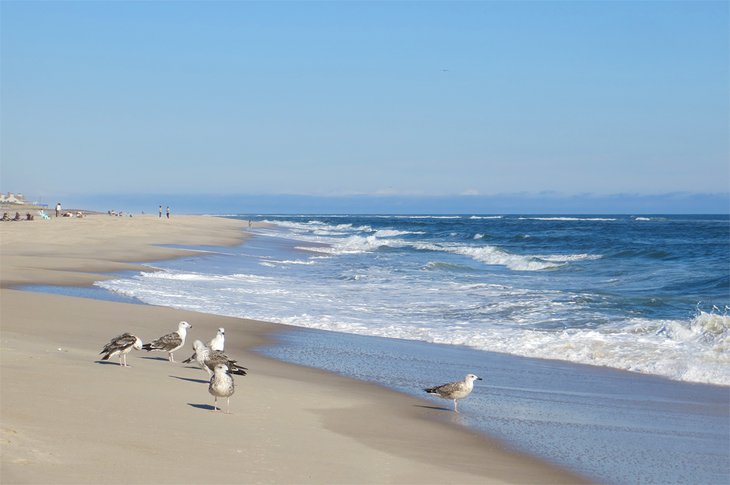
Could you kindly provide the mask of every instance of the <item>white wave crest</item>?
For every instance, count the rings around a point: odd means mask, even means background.
[[[382,229],[375,231],[374,236],[379,237],[391,237],[407,235],[421,235],[427,233],[420,231],[406,231],[390,229]]]
[[[348,323],[339,318],[301,314],[276,321],[290,325],[351,333],[421,341],[443,344],[468,346],[476,349],[530,357],[560,360],[662,376],[677,380],[730,386],[730,343],[728,339],[728,317],[701,315],[693,319],[689,327],[686,322],[635,320],[625,327],[619,325],[604,329],[567,329],[563,331],[541,331],[502,326],[476,329],[456,323],[446,328],[433,328],[416,325],[408,325]],[[656,328],[672,328],[670,332],[656,332]]]
[[[472,246],[453,244],[454,245],[440,244],[417,244],[416,248],[425,250],[444,251],[469,257],[477,261],[490,265],[500,265],[516,271],[537,271],[556,268],[561,265],[554,262],[541,260],[533,256],[519,255],[509,253],[495,246]]]
[[[616,218],[600,218],[594,217],[590,218],[586,217],[519,217],[518,220],[527,220],[550,221],[616,221]]]
[[[540,255],[535,257],[546,261],[560,263],[564,263],[577,261],[594,260],[602,259],[603,255],[587,254],[573,254],[571,255]]]
[[[374,235],[368,236],[353,236],[338,240],[329,246],[298,246],[299,249],[333,255],[355,254],[374,251],[383,247],[399,248],[410,247],[418,250],[427,251],[445,252],[465,256],[485,264],[504,266],[515,271],[538,271],[557,268],[573,261],[596,259],[600,258],[600,255],[579,254],[575,255],[552,255],[544,257],[533,255],[518,255],[507,252],[495,246],[474,246],[448,243],[411,242],[400,239],[381,239]]]

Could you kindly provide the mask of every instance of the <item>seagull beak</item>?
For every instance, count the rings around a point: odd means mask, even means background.
[[[477,377],[477,380],[484,380],[480,377]]]

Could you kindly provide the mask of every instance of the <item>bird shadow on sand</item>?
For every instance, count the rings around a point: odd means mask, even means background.
[[[167,358],[159,357],[139,357],[142,359],[151,360],[164,361],[168,361],[168,359]]]
[[[439,411],[452,411],[452,409],[450,408],[438,406],[424,405],[414,405],[414,407],[418,407],[426,409],[438,410]]]
[[[99,360],[95,361],[96,364],[107,365],[111,365],[120,366],[118,362],[106,360]]]
[[[197,383],[209,384],[209,380],[196,379],[188,378],[177,376],[170,375],[169,377],[185,381]]]
[[[211,411],[215,410],[214,406],[213,405],[205,404],[200,404],[188,403],[188,405],[197,409],[199,409]]]

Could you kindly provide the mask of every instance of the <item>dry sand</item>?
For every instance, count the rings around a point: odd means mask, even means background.
[[[534,459],[509,451],[499,443],[459,427],[457,415],[433,408],[431,403],[343,377],[262,357],[249,349],[264,342],[281,327],[274,324],[143,305],[135,305],[19,291],[11,287],[29,283],[85,285],[105,277],[101,272],[139,268],[136,263],[180,256],[188,252],[153,244],[234,245],[245,239],[242,221],[198,216],[174,216],[170,221],[151,216],[127,218],[98,215],[80,219],[0,223],[0,412],[0,483],[559,483],[585,482],[581,478]],[[178,362],[191,355],[190,344],[196,338],[208,341],[219,327],[226,327],[226,351],[250,370],[248,377],[236,377],[236,392],[231,399],[231,415],[212,411],[212,398],[207,391],[207,375],[196,367],[166,361],[166,354],[133,351],[128,357],[129,368],[98,360],[101,348],[112,337],[129,330],[147,341],[174,330],[181,319],[192,323],[186,346],[175,354]]]

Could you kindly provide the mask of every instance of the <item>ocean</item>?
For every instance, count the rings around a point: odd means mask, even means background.
[[[198,256],[155,263],[146,271],[96,283],[97,288],[140,302],[292,325],[276,345],[259,351],[293,362],[323,368],[420,396],[422,388],[461,378],[472,371],[485,379],[461,405],[462,415],[443,412],[443,417],[503,439],[516,449],[546,458],[605,483],[726,483],[730,474],[730,315],[730,218],[725,215],[588,216],[476,215],[231,215],[238,219],[268,222],[243,245],[231,248],[200,247]],[[449,407],[451,403],[434,401],[435,406]],[[296,331],[297,326],[317,331]]]
[[[480,350],[603,366],[661,376],[682,381],[730,385],[730,222],[727,216],[351,216],[256,216],[272,225],[253,231],[257,235],[241,248],[192,259],[156,264],[157,269],[128,278],[97,283],[101,287],[147,302],[325,330],[471,347]]]

